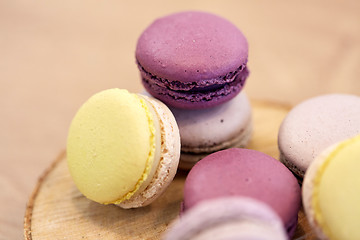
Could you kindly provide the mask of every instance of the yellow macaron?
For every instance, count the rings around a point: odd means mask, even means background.
[[[69,170],[75,184],[82,194],[91,200],[104,204],[116,204],[124,208],[130,208],[148,205],[162,193],[172,180],[175,175],[180,155],[180,139],[177,124],[170,110],[163,104],[155,99],[137,94],[130,93],[126,90],[116,89],[109,89],[96,94],[83,104],[74,117],[69,130],[67,142],[67,159]]]
[[[360,177],[359,173],[360,169],[360,135],[346,140],[331,147],[319,155],[310,166],[305,175],[303,186],[303,203],[307,217],[311,225],[320,239],[343,240],[356,240],[360,239],[360,230],[359,226],[360,220]]]

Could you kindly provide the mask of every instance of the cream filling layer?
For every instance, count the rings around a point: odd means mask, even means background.
[[[140,95],[134,94],[139,99],[142,104],[142,106],[146,111],[149,124],[149,128],[151,133],[150,142],[150,150],[147,162],[146,167],[142,176],[139,180],[134,189],[128,193],[123,197],[115,201],[109,203],[115,204],[119,204],[125,200],[128,200],[140,194],[151,182],[154,176],[160,161],[161,155],[161,133],[159,120],[157,115],[154,109],[150,103]],[[136,151],[136,147],[134,150]]]

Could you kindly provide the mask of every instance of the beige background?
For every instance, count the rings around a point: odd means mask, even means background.
[[[150,1],[123,1],[119,0],[99,1],[92,0],[12,1],[0,0],[0,192],[0,239],[23,239],[23,216],[27,200],[39,176],[65,146],[68,126],[78,107],[91,95],[101,90],[114,87],[125,88],[135,92],[142,90],[134,58],[134,52],[136,41],[142,30],[156,18],[173,12],[192,9],[209,11],[227,18],[239,27],[247,37],[250,45],[249,67],[251,71],[245,90],[251,98],[269,100],[295,104],[309,97],[325,93],[338,92],[360,94],[360,0],[337,1],[333,0],[305,1],[228,1],[183,0],[181,2],[156,0]]]

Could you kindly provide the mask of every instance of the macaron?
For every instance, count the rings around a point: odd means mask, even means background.
[[[81,193],[89,199],[102,204],[115,204],[124,208],[134,208],[148,205],[158,197],[167,187],[175,175],[178,166],[180,151],[180,139],[177,124],[170,110],[158,100],[137,94],[130,93],[126,90],[116,89],[108,89],[94,95],[83,104],[76,114],[71,123],[67,140],[67,162],[70,173],[75,184]]]
[[[142,82],[148,92],[168,105],[179,108],[196,109],[212,107],[228,101],[237,95],[243,87],[249,73],[246,65],[248,57],[248,44],[244,35],[234,24],[223,18],[210,13],[193,11],[186,11],[173,14],[155,20],[151,25],[146,28],[139,38],[136,47],[136,61],[141,74]]]
[[[301,203],[301,193],[299,184],[293,174],[279,161],[263,153],[248,149],[232,148],[225,150],[219,151],[209,155],[197,163],[190,171],[185,181],[184,188],[184,198],[182,207],[184,213],[204,201],[221,197],[236,196],[240,196],[253,198],[266,204],[274,210],[280,217],[289,236],[293,235],[297,225],[297,216]]]
[[[195,163],[211,153],[228,148],[239,147],[246,147],[251,137],[252,131],[252,113],[250,104],[246,94],[243,90],[231,100],[223,104],[210,108],[194,110],[188,109],[170,108],[178,124],[181,138],[181,154],[179,167],[183,169],[190,169]]]
[[[360,220],[360,177],[359,173],[360,165],[360,134],[350,139],[345,140],[330,147],[320,153],[310,165],[305,175],[303,185],[303,204],[308,221],[313,228],[320,239],[324,239],[335,240],[339,239],[354,240],[360,239],[360,230],[359,226]]]
[[[298,176],[301,181],[307,169],[316,156],[328,147],[338,142],[354,136],[360,133],[360,96],[344,94],[329,94],[315,97],[307,100],[294,107],[288,114],[283,121],[279,130],[278,137],[278,145],[280,153],[280,160],[292,171]]]
[[[172,224],[162,239],[167,240],[206,240],[210,239],[215,240],[227,240],[231,239],[242,240],[256,239],[261,240],[287,240],[287,236],[281,220],[275,212],[265,204],[254,199],[239,197],[231,197],[227,198],[220,198],[213,200],[206,201],[196,206],[189,211]]]

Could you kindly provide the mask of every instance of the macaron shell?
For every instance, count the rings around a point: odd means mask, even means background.
[[[338,94],[331,94],[317,97],[304,101],[292,109],[284,120],[279,130],[278,140],[280,153],[280,160],[286,165],[295,173],[303,178],[305,172],[315,157],[322,151],[328,147],[338,142],[354,136],[360,133],[360,97],[352,95]]]
[[[268,240],[272,239],[276,240],[287,239],[285,231],[279,218],[267,205],[253,199],[240,197],[231,197],[227,198],[220,198],[203,202],[184,214],[175,222],[170,226],[168,231],[163,240],[177,240],[192,239],[196,240],[211,239],[236,239],[240,240],[257,239]]]
[[[360,239],[360,234],[358,224],[360,220],[360,208],[358,203],[360,202],[360,194],[358,190],[360,187],[360,178],[358,174],[358,169],[360,169],[360,134],[358,136],[332,146],[321,153],[310,166],[304,178],[303,195],[303,202],[306,214],[310,223],[314,228],[318,236],[322,239]]]
[[[79,109],[70,126],[67,144],[67,157],[69,169],[73,179],[76,185],[83,194],[90,199],[102,203],[110,203],[129,198],[136,193],[141,186],[147,179],[151,170],[156,146],[155,141],[155,130],[152,116],[143,100],[125,90],[115,89],[106,90],[94,95]],[[137,146],[135,152],[133,146]]]
[[[124,208],[131,208],[145,206],[152,202],[161,195],[172,181],[175,176],[179,162],[180,154],[180,138],[178,126],[173,115],[166,105],[155,99],[142,95],[140,96],[152,105],[156,112],[160,121],[161,137],[161,158],[158,167],[152,180],[146,189],[139,194],[128,200],[124,201],[118,205]]]
[[[240,196],[251,197],[266,203],[274,209],[283,221],[290,235],[292,235],[296,225],[297,214],[299,210],[301,202],[300,189],[296,179],[288,169],[278,161],[262,153],[253,150],[245,149],[233,148],[214,153],[199,161],[190,171],[186,179],[184,189],[184,208],[185,212],[203,201],[220,197],[229,196]]]
[[[237,27],[225,19],[209,13],[188,11],[174,14],[158,19],[153,23],[143,32],[138,41],[136,51],[136,59],[146,70],[156,76],[174,81],[187,82],[194,82],[206,79],[213,79],[220,76],[224,76],[230,72],[234,71],[240,66],[246,63],[248,54],[248,45],[246,39]]]

